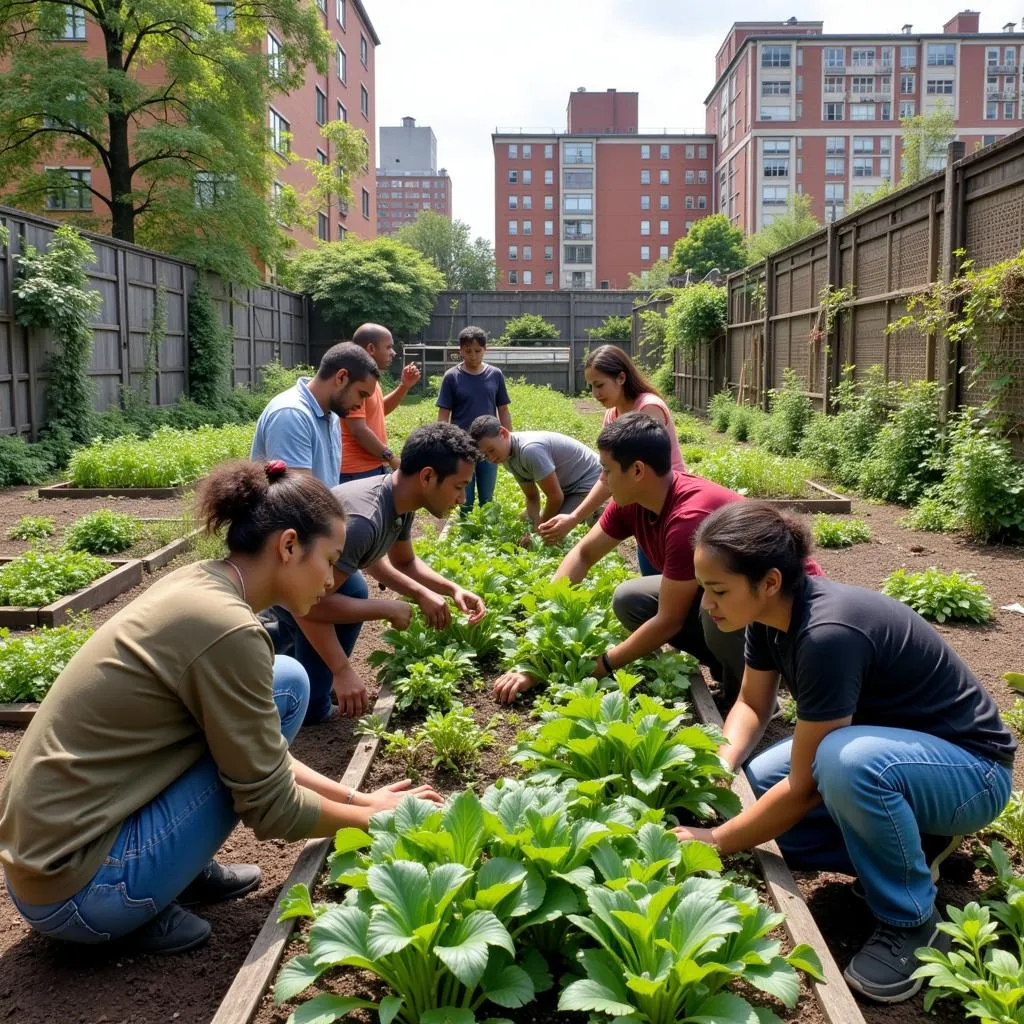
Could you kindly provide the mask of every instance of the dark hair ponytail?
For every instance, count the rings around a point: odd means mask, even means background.
[[[230,551],[251,554],[259,553],[270,534],[285,529],[295,529],[300,545],[305,547],[315,538],[328,535],[335,521],[346,518],[341,503],[324,483],[310,475],[289,471],[283,462],[276,460],[266,463],[236,461],[220,464],[200,482],[197,499],[198,514],[209,532],[214,533],[227,526],[226,542]]]
[[[638,398],[641,394],[648,393],[658,395],[659,393],[636,366],[628,354],[616,345],[606,344],[600,346],[589,353],[585,362],[585,368],[591,368],[607,376],[616,377],[621,373],[625,376],[623,387],[626,397],[632,401]]]
[[[776,568],[781,575],[783,592],[792,593],[805,575],[805,564],[812,546],[811,536],[804,522],[791,513],[784,512],[766,502],[754,501],[736,501],[721,507],[705,519],[696,532],[693,545],[711,548],[731,573],[745,576],[752,585],[759,583],[771,568]]]

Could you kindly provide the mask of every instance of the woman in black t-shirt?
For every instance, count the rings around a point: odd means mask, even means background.
[[[982,828],[995,818],[1009,799],[1015,741],[1001,721],[995,703],[970,670],[930,625],[905,605],[873,591],[804,574],[811,542],[803,523],[764,503],[744,502],[723,506],[704,521],[695,537],[695,573],[704,591],[702,604],[721,631],[746,630],[745,667],[740,696],[725,722],[723,758],[733,770],[743,765],[759,800],[732,820],[712,829],[677,828],[679,839],[697,838],[732,853],[775,838],[793,867],[856,874],[879,926],[844,971],[850,987],[879,1002],[900,1002],[918,992],[923,980],[914,978],[916,948],[945,942],[935,905],[938,864],[958,846],[962,836]],[[770,719],[780,677],[795,697],[798,715],[794,735],[746,762]]]

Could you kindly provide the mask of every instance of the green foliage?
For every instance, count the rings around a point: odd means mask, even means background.
[[[151,407],[153,395],[153,386],[157,376],[160,346],[166,337],[167,329],[167,308],[166,287],[162,280],[158,284],[154,299],[154,307],[147,332],[146,347],[143,369],[136,384],[129,386],[122,384],[119,388],[121,406],[129,420],[144,415]]]
[[[68,480],[76,487],[169,487],[193,482],[218,463],[230,459],[247,458],[251,448],[253,429],[252,424],[226,426],[219,428],[205,426],[193,431],[179,431],[169,427],[161,427],[148,440],[142,441],[130,435],[107,441],[96,442],[74,452],[69,464]]]
[[[812,526],[814,541],[817,546],[823,548],[847,547],[871,541],[871,527],[861,519],[853,518],[843,518],[822,514],[814,515]]]
[[[78,591],[113,570],[111,564],[88,553],[62,550],[54,551],[36,549],[24,553],[0,568],[0,605],[27,607],[42,607],[50,604],[58,598]]]
[[[325,163],[317,159],[303,158],[301,162],[315,183],[308,196],[306,213],[311,221],[318,210],[335,204],[342,208],[353,201],[354,197],[351,181],[369,162],[370,146],[365,132],[351,123],[340,120],[328,121],[321,127],[320,134],[328,145],[323,148],[330,152],[330,159]]]
[[[53,472],[55,465],[51,450],[46,446],[38,444],[30,445],[19,435],[0,435],[0,487],[5,487],[26,484],[38,484],[44,482]]]
[[[935,460],[938,449],[940,434],[937,384],[929,381],[915,381],[908,385],[893,384],[896,407],[876,435],[862,464],[859,485],[865,495],[887,501],[914,503],[941,474]]]
[[[494,739],[493,730],[496,720],[494,716],[483,730],[476,723],[471,710],[456,701],[448,712],[433,711],[428,714],[421,731],[423,741],[432,747],[434,754],[432,761],[433,766],[443,765],[456,772],[466,770],[479,762],[481,750],[491,745]]]
[[[914,183],[929,175],[928,162],[931,157],[945,154],[948,144],[954,140],[956,135],[956,123],[953,111],[943,103],[929,114],[921,114],[901,119],[901,162],[899,183],[901,188]]]
[[[234,348],[234,344],[230,329],[221,324],[213,299],[202,274],[198,274],[188,303],[189,391],[192,400],[203,407],[216,408],[224,402],[230,390]]]
[[[557,340],[560,336],[558,328],[539,315],[527,313],[506,321],[505,328],[502,334],[495,342],[500,345],[512,344],[518,341],[536,341]]]
[[[103,508],[85,515],[76,520],[67,532],[64,541],[66,547],[75,551],[85,551],[98,555],[113,554],[126,550],[137,542],[142,532],[142,523],[137,517]]]
[[[55,533],[55,523],[53,518],[48,516],[42,516],[24,515],[6,532],[9,540],[31,540],[48,538]]]
[[[290,368],[286,368],[278,361],[273,361],[261,367],[261,380],[258,393],[261,398],[267,400],[294,386],[300,377],[314,377],[317,369],[311,365],[300,364]]]
[[[1001,716],[1005,723],[1012,728],[1019,738],[1024,739],[1024,698],[1017,698],[1011,708],[1001,712]]]
[[[812,401],[805,393],[805,384],[791,367],[783,370],[783,388],[770,390],[770,415],[758,422],[752,439],[774,455],[793,456],[799,449],[804,432],[814,413]]]
[[[765,419],[765,415],[763,411],[755,407],[744,404],[734,405],[729,409],[728,428],[727,432],[729,437],[738,442],[750,441],[758,429],[763,429],[762,425]],[[718,412],[720,417],[725,414]]]
[[[285,268],[284,275],[289,286],[311,296],[320,314],[339,336],[350,337],[357,327],[364,322],[385,322],[396,336],[413,335],[427,325],[438,292],[444,287],[444,277],[430,261],[415,249],[386,236],[368,241],[348,238],[299,253]]]
[[[896,191],[896,187],[889,181],[883,181],[878,187],[871,191],[854,191],[845,205],[845,215],[850,215],[888,197]]]
[[[986,830],[1002,836],[1009,841],[1018,856],[1024,855],[1024,790],[1015,790],[1011,795],[1006,806],[997,818],[987,826]],[[1024,900],[1020,909],[1024,912]],[[1024,929],[1020,937],[1024,940]]]
[[[751,236],[747,241],[747,248],[751,262],[758,262],[820,230],[823,226],[811,212],[812,196],[806,194],[790,196],[785,213],[777,216],[773,222]]]
[[[395,706],[398,710],[421,708],[426,710],[446,709],[452,706],[459,689],[459,683],[475,671],[476,667],[474,652],[450,646],[438,652],[429,654],[422,660],[407,663],[401,673],[395,676],[392,687],[396,697]]]
[[[450,291],[495,290],[497,275],[494,249],[486,238],[479,237],[470,242],[470,226],[462,220],[453,220],[434,211],[426,210],[420,213],[412,223],[401,228],[395,236],[398,241],[413,248],[429,259],[444,276],[446,289]]]
[[[627,289],[637,291],[657,291],[668,288],[672,274],[671,265],[668,260],[657,260],[638,274],[628,271],[627,280]]]
[[[698,220],[685,236],[675,242],[669,267],[672,275],[682,277],[690,270],[698,281],[703,279],[711,270],[716,268],[724,274],[743,268],[748,261],[742,230],[733,226],[724,214],[712,214]]]
[[[783,721],[789,725],[794,726],[798,718],[798,710],[796,702],[789,692],[780,689],[778,696],[779,712]]]
[[[12,633],[7,629],[0,629],[0,703],[37,702],[43,698],[71,658],[92,634],[92,628],[77,624]]]
[[[90,245],[72,227],[64,225],[56,231],[43,254],[26,242],[17,260],[18,273],[13,286],[16,320],[24,326],[52,330],[58,340],[48,360],[47,417],[50,426],[64,432],[76,443],[84,443],[88,438],[93,415],[92,400],[93,388],[88,373],[92,347],[92,321],[101,308],[101,296],[89,286],[83,266],[95,262],[95,255]],[[3,11],[0,5],[0,30],[3,23]]]
[[[957,528],[957,517],[954,509],[942,498],[926,495],[920,499],[914,507],[899,520],[899,524],[908,528],[928,532],[951,532]]]
[[[728,429],[734,412],[738,407],[734,397],[729,389],[714,393],[709,404],[709,416],[713,430],[724,434]]]
[[[700,345],[710,342],[724,330],[727,318],[727,297],[725,288],[709,284],[699,284],[674,291],[674,298],[666,313],[666,323],[665,341],[667,347],[678,348],[687,353],[693,353]]]
[[[621,316],[609,315],[597,328],[587,328],[585,332],[591,341],[604,342],[626,342],[631,340],[632,330],[632,317],[627,315]]]
[[[802,496],[806,490],[806,480],[810,473],[811,466],[801,460],[781,458],[759,448],[728,448],[710,453],[699,462],[699,474],[704,477],[749,497],[768,498]]]
[[[947,621],[988,622],[992,617],[991,602],[985,590],[972,573],[952,572],[945,574],[933,567],[921,572],[911,572],[902,568],[895,571],[883,582],[882,593],[903,602],[924,617],[942,623]]]
[[[286,159],[268,150],[267,109],[273,97],[300,88],[311,65],[323,74],[332,48],[318,8],[301,0],[272,0],[257,7],[233,6],[229,30],[218,26],[213,6],[200,0],[184,0],[169,7],[161,0],[136,0],[130,7],[85,0],[75,7],[97,45],[88,48],[63,41],[67,6],[54,0],[41,0],[26,7],[17,0],[1,0],[0,17],[0,181],[12,206],[43,211],[53,189],[84,211],[71,215],[82,224],[109,229],[114,237],[167,251],[237,282],[256,283],[260,276],[255,260],[275,265],[287,241],[269,200],[273,180]],[[88,191],[76,188],[65,172],[33,169],[61,163],[105,167],[103,176],[94,174]],[[280,57],[268,60],[264,45],[269,30],[280,44]]]
[[[674,352],[668,351],[665,347],[667,320],[664,315],[653,309],[643,309],[638,312],[640,326],[638,351],[634,355],[634,361],[649,368],[654,365],[652,383],[662,395],[672,397],[675,392],[674,363]]]

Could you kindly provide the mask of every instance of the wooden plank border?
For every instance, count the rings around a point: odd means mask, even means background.
[[[211,1024],[248,1024],[258,1009],[263,996],[275,975],[296,924],[296,918],[278,922],[281,901],[293,885],[304,883],[312,888],[333,845],[333,839],[329,837],[306,841],[251,949],[220,1004]],[[341,780],[342,785],[358,789],[370,768],[381,740],[375,736],[357,747]],[[385,728],[393,711],[395,697],[385,683],[381,688],[371,713],[379,715]]]
[[[0,723],[21,726],[26,726],[35,714],[39,707],[38,703],[10,703],[6,704],[0,703]]]
[[[194,546],[197,540],[204,532],[204,528],[200,527],[194,529],[151,553],[139,559],[145,571],[151,573],[158,571],[179,555],[188,551]]]
[[[75,487],[66,480],[56,484],[38,488],[38,497],[46,499],[56,498],[77,499],[87,499],[105,497],[118,497],[159,499],[181,497],[188,488],[195,486],[195,484],[161,488],[127,488],[107,487],[87,488]]]
[[[814,513],[849,514],[852,510],[852,500],[828,489],[812,480],[806,480],[806,485],[814,492],[823,496],[814,498],[787,498],[759,499],[777,507],[807,513]]]
[[[775,840],[756,847],[754,853],[770,896],[777,909],[786,915],[784,927],[793,944],[806,943],[817,952],[821,960],[826,985],[810,979],[811,989],[826,1019],[834,1024],[865,1024],[863,1014],[832,955],[782,855]],[[690,699],[698,718],[705,724],[722,728],[723,721],[702,676],[691,676]],[[735,777],[733,788],[745,810],[757,800],[744,772],[740,770]]]

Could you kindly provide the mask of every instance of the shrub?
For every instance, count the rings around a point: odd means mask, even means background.
[[[667,348],[692,353],[702,344],[709,342],[721,333],[726,326],[728,302],[725,287],[702,283],[674,290],[672,302],[666,312],[666,322],[665,340]]]
[[[713,430],[724,434],[729,426],[734,410],[738,407],[730,390],[724,390],[713,395],[709,404],[709,416]]]
[[[763,411],[752,406],[740,404],[733,407],[730,416],[727,433],[734,441],[743,442],[751,439],[751,435],[756,425],[765,419]]]
[[[794,370],[788,367],[783,371],[784,381],[782,388],[771,391],[771,413],[757,433],[757,443],[776,455],[789,456],[795,454],[799,448],[804,431],[814,412],[811,400],[804,394],[805,386]]]
[[[109,563],[89,553],[69,551],[48,551],[36,549],[25,553],[0,568],[0,605],[27,607],[40,607],[50,604],[58,598],[78,591],[112,570]]]
[[[883,582],[882,593],[903,602],[924,617],[942,623],[948,621],[989,622],[992,617],[991,602],[981,583],[970,573],[951,572],[945,575],[933,566],[923,572],[910,572],[903,568],[896,570]]]
[[[316,368],[310,365],[297,365],[291,368],[284,367],[280,362],[275,360],[264,365],[260,372],[260,384],[256,392],[267,400],[295,385],[300,377],[310,377],[315,376]]]
[[[0,629],[0,702],[5,703],[41,701],[67,663],[93,632],[90,627],[78,625],[66,625],[53,628],[44,627],[26,632],[13,634],[7,629]]]
[[[802,461],[774,456],[761,449],[748,449],[732,448],[710,453],[699,462],[699,475],[745,495],[764,498],[801,496],[805,491],[805,483],[810,467]]]
[[[188,302],[189,386],[191,397],[198,405],[214,408],[223,402],[231,388],[231,377],[234,345],[231,331],[221,324],[215,304],[201,274],[197,278]]]
[[[587,328],[585,332],[590,340],[596,342],[627,342],[631,340],[632,330],[632,316],[609,315],[597,328]]]
[[[849,547],[855,544],[868,542],[871,537],[871,528],[861,519],[847,519],[819,514],[813,519],[813,533],[815,544],[823,548]]]
[[[43,483],[53,471],[55,467],[49,450],[42,444],[28,444],[22,437],[9,435],[0,435],[0,487]]]
[[[518,341],[532,341],[557,340],[560,336],[558,328],[537,314],[524,314],[506,321],[505,329],[502,335],[496,340],[497,344],[505,345]]]
[[[1001,712],[1001,716],[1006,724],[1011,727],[1020,738],[1024,740],[1024,699],[1018,697],[1011,708]]]
[[[926,495],[904,516],[899,520],[899,524],[908,528],[928,532],[948,532],[957,529],[957,517],[956,510],[949,505],[943,498]]]
[[[15,540],[31,540],[47,538],[53,535],[55,531],[55,524],[52,517],[27,515],[21,517],[9,530],[7,534],[8,539]]]
[[[101,509],[82,516],[72,524],[65,537],[65,546],[72,550],[90,552],[97,555],[111,554],[123,551],[131,547],[140,538],[142,527],[140,520],[134,516],[115,512],[108,509]]]

